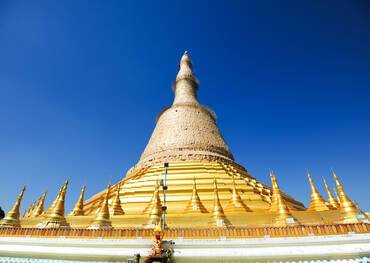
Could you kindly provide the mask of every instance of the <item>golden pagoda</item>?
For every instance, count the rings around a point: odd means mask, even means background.
[[[0,226],[11,227],[16,227],[20,226],[20,207],[24,193],[26,189],[24,186],[18,196],[16,201],[14,205],[0,222]]]
[[[38,200],[35,207],[32,212],[30,216],[32,217],[36,217],[42,215],[44,212],[44,205],[47,192],[44,192],[40,198]]]
[[[324,199],[321,195],[316,188],[312,179],[311,175],[308,172],[308,177],[311,189],[311,199],[308,211],[315,211],[317,212],[329,210],[329,209]]]
[[[96,215],[93,221],[89,227],[91,229],[110,228],[112,224],[110,218],[109,206],[108,203],[111,185],[108,185],[104,198],[101,203],[100,206],[100,208],[96,214]]]
[[[221,205],[218,193],[217,181],[218,180],[214,179],[214,204],[213,208],[212,213],[210,224],[212,226],[229,226],[230,224],[225,215],[222,205]]]
[[[217,182],[217,193],[220,204],[224,210],[225,217],[231,225],[255,225],[271,223],[273,216],[267,216],[262,218],[259,214],[270,209],[272,189],[251,176],[247,170],[235,161],[217,126],[215,114],[208,108],[200,104],[197,99],[198,79],[193,75],[191,59],[186,51],[181,59],[178,72],[174,86],[174,100],[172,105],[164,109],[158,116],[156,126],[146,147],[137,164],[129,170],[121,182],[120,194],[125,206],[125,216],[121,217],[122,222],[133,227],[147,225],[149,212],[154,208],[158,208],[158,198],[163,202],[163,191],[157,187],[157,181],[163,179],[164,170],[163,163],[169,163],[166,199],[167,203],[167,219],[166,223],[169,227],[174,226],[184,226],[205,227],[209,224],[209,215],[214,209],[214,178]],[[94,216],[104,195],[103,191],[88,199],[84,204],[84,212],[86,216]],[[306,210],[304,205],[287,194],[282,193],[282,197],[289,206],[297,212]],[[114,204],[114,195],[109,203]]]
[[[73,209],[70,214],[72,216],[83,216],[84,214],[83,208],[85,207],[83,205],[85,192],[86,190],[86,186],[83,186],[81,190],[81,192],[79,197]]]
[[[214,112],[198,102],[197,93],[199,83],[192,70],[192,63],[186,51],[181,59],[177,76],[174,85],[174,103],[160,112],[152,135],[137,164],[131,168],[123,179],[115,184],[112,191],[104,190],[84,201],[85,188],[84,186],[74,208],[68,215],[64,217],[64,203],[68,182],[62,186],[55,200],[47,211],[43,212],[45,193],[25,217],[21,218],[21,225],[28,227],[53,227],[66,226],[87,228],[97,222],[97,218],[105,218],[98,224],[116,227],[154,227],[162,217],[164,193],[159,183],[164,180],[164,163],[168,163],[168,169],[166,199],[166,222],[167,227],[209,227],[210,224],[218,227],[237,226],[245,226],[286,225],[286,220],[292,224],[320,224],[326,222],[359,222],[356,216],[358,210],[345,193],[336,176],[334,175],[340,198],[337,202],[328,190],[329,185],[325,182],[329,200],[325,201],[314,184],[312,177],[308,175],[311,192],[311,201],[308,209],[300,202],[280,191],[275,176],[271,173],[272,187],[257,180],[241,165],[236,162],[217,126]],[[106,208],[111,212],[105,213]]]
[[[120,199],[120,192],[121,184],[118,184],[116,188],[116,194],[115,198],[111,207],[111,214],[114,215],[124,215],[125,213],[122,207],[122,205]]]
[[[184,210],[187,213],[208,213],[207,209],[204,206],[199,197],[197,188],[196,183],[196,178],[194,177],[193,185],[193,189],[191,197],[188,203],[188,204]]]
[[[65,198],[67,190],[68,184],[68,179],[62,186],[59,191],[54,201],[45,213],[41,216],[39,217],[43,218],[42,222],[36,226],[43,228],[49,228],[64,227],[68,225],[67,221],[66,221],[64,213],[65,211]]]
[[[158,116],[154,130],[139,160],[123,177],[119,182],[84,200],[85,186],[79,196],[74,197],[77,201],[72,211],[65,216],[64,205],[68,182],[64,183],[50,207],[44,212],[45,192],[33,206],[29,208],[23,217],[19,217],[19,209],[24,190],[20,194],[15,205],[0,223],[0,236],[14,236],[89,238],[130,239],[140,243],[142,239],[150,239],[159,228],[161,233],[168,238],[188,239],[210,239],[215,240],[231,238],[237,239],[258,238],[277,238],[343,235],[350,233],[370,233],[370,226],[367,216],[349,198],[335,173],[334,174],[336,200],[333,196],[326,181],[324,183],[328,196],[328,201],[318,192],[312,177],[308,174],[308,183],[311,189],[311,200],[308,208],[291,196],[281,191],[275,175],[271,172],[271,186],[265,184],[254,177],[240,164],[236,162],[217,125],[215,113],[198,101],[197,92],[199,83],[193,72],[189,55],[186,51],[181,59],[177,76],[174,83],[174,99],[172,105],[163,109]],[[243,251],[245,244],[238,244],[239,248]],[[106,254],[106,242],[101,252]],[[308,238],[307,246],[313,246]]]
[[[361,219],[360,215],[360,211],[356,206],[350,199],[344,191],[343,187],[339,181],[339,180],[335,172],[333,170],[333,176],[338,190],[340,202],[340,206],[339,209],[342,214],[343,218],[343,222],[350,223],[355,223],[360,221]]]
[[[270,175],[272,186],[273,191],[272,200],[271,204],[270,211],[276,213],[276,215],[273,220],[274,224],[274,225],[281,226],[285,226],[289,224],[293,224],[297,223],[296,219],[293,217],[291,212],[282,196],[281,192],[276,179],[275,175],[271,172]]]
[[[327,202],[330,207],[334,209],[338,209],[339,207],[339,203],[334,197],[331,192],[329,187],[325,179],[323,179],[325,187],[328,197],[328,202]]]

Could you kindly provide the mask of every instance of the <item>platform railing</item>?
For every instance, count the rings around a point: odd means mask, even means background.
[[[336,224],[314,225],[304,225],[273,227],[240,227],[218,228],[167,228],[164,233],[166,239],[175,239],[179,238],[190,239],[247,238],[272,237],[296,237],[313,236],[336,235],[341,235],[355,233],[359,234],[364,233],[370,233],[370,223],[357,223],[355,224]],[[142,228],[130,228],[120,229],[116,228],[108,229],[98,229],[68,228],[52,228],[48,229],[34,228],[24,228],[4,227],[0,229],[0,236],[25,237],[49,237],[80,238],[95,238],[118,239],[136,239],[138,238],[149,239],[153,238],[153,230]]]

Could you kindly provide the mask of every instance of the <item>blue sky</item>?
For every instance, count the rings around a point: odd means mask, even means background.
[[[268,171],[273,168],[283,190],[308,204],[310,192],[305,170],[309,169],[319,189],[326,198],[321,181],[324,175],[333,186],[330,170],[335,168],[351,198],[359,203],[364,210],[370,210],[370,199],[367,191],[370,184],[370,32],[370,4],[366,1],[215,1],[211,4],[207,1],[34,1],[0,1],[0,177],[1,181],[0,204],[5,210],[9,209],[22,186],[27,186],[23,208],[38,197],[43,191],[48,190],[48,205],[54,198],[57,190],[66,178],[71,178],[67,199],[67,211],[73,205],[83,184],[87,184],[87,196],[100,191],[110,182],[117,182],[138,159],[146,144],[154,127],[157,113],[172,102],[171,84],[177,74],[177,64],[184,50],[189,50],[200,83],[199,100],[216,111],[220,128],[236,159],[261,181],[269,184]]]

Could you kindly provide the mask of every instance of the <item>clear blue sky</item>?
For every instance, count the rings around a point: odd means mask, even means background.
[[[47,205],[54,199],[57,190],[66,178],[71,178],[67,199],[67,210],[73,205],[83,184],[87,184],[88,196],[103,189],[108,183],[118,181],[138,159],[146,144],[154,127],[157,113],[172,102],[171,83],[176,75],[178,62],[184,50],[189,50],[200,84],[199,100],[216,111],[220,128],[236,159],[261,181],[269,184],[268,171],[272,168],[277,175],[281,188],[308,205],[310,192],[305,171],[309,169],[318,187],[324,194],[321,177],[326,176],[332,186],[331,167],[336,170],[351,198],[359,203],[364,210],[370,210],[369,186],[370,180],[370,2],[364,1],[212,1],[136,1],[4,1],[0,2],[0,176],[1,180],[0,205],[7,211],[23,185],[28,187],[22,209],[47,189],[49,193]]]

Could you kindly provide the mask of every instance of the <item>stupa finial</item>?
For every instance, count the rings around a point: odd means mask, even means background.
[[[336,201],[338,202],[340,208],[340,200],[338,192],[336,187],[333,187],[333,190],[335,194]]]
[[[64,184],[61,186],[55,199],[47,210],[46,213],[48,213],[48,211],[53,209],[57,202],[63,190],[66,185],[67,183],[68,185],[68,180],[66,180]]]
[[[245,204],[242,200],[236,187],[234,175],[232,175],[232,195],[230,200],[226,208],[225,207],[225,211],[230,212],[251,212],[251,211]]]
[[[332,194],[328,185],[325,179],[326,178],[323,178],[324,184],[328,197],[328,203],[331,207],[336,209],[339,208],[339,204]]]
[[[338,177],[334,171],[332,171],[333,175],[338,191],[340,203],[340,209],[342,213],[344,219],[343,221],[347,223],[349,223],[358,222],[357,215],[359,212],[358,208],[356,206],[345,193],[343,187],[340,182],[338,178]]]
[[[158,224],[161,219],[162,213],[162,204],[160,199],[159,190],[159,183],[157,179],[156,183],[152,201],[151,204],[151,209],[149,213],[149,220],[147,225],[150,227],[154,227]]]
[[[26,208],[28,209],[25,209],[22,217],[25,218],[27,217],[30,211],[30,207]]]
[[[35,206],[34,210],[31,215],[32,217],[36,217],[42,215],[44,212],[44,204],[47,192],[44,192],[39,199],[39,201],[37,203],[36,208]]]
[[[192,69],[192,62],[187,51],[185,51],[180,61],[179,67],[179,71],[177,75],[174,88],[175,94],[174,104],[180,104],[184,103],[193,104],[198,104],[197,99],[196,92],[198,85],[198,80],[194,75]]]
[[[275,212],[278,214],[274,220],[274,224],[280,226],[284,226],[289,224],[293,224],[297,223],[296,219],[294,218],[290,212],[288,207],[282,195],[275,176],[272,172],[270,172],[270,176],[272,184],[273,190],[273,195],[272,202],[275,202],[276,210]],[[273,203],[271,204],[274,205]]]
[[[33,202],[30,206],[30,208],[27,214],[27,217],[32,217],[32,215],[36,206],[37,200]]]
[[[221,227],[229,224],[227,220],[226,219],[219,197],[217,183],[217,181],[215,177],[213,181],[214,187],[214,205],[212,213],[212,217],[213,221],[212,224],[217,226],[221,226]]]
[[[208,213],[207,209],[206,209],[202,203],[198,194],[197,188],[196,185],[196,179],[194,176],[193,183],[192,195],[185,209],[185,212],[190,213],[198,213],[196,212],[204,213]]]
[[[103,200],[102,201],[100,208],[97,213],[92,223],[89,227],[91,229],[110,228],[112,227],[110,217],[108,199],[109,201],[110,190],[111,186],[109,184],[107,187],[106,193]]]
[[[84,185],[81,190],[81,192],[77,201],[73,209],[70,214],[72,216],[83,216],[84,214],[84,197],[86,189],[86,186]]]
[[[18,196],[16,201],[12,208],[11,208],[5,216],[0,222],[1,227],[2,226],[9,227],[16,227],[20,226],[20,219],[19,221],[20,215],[20,207],[23,196],[26,189],[24,186]]]
[[[56,198],[50,207],[46,212],[44,216],[46,218],[44,222],[40,224],[41,229],[42,228],[57,228],[62,226],[66,226],[67,224],[64,214],[65,210],[65,198],[68,185],[69,181],[67,179],[66,181],[63,185],[58,193]]]
[[[277,194],[276,185],[274,179],[273,180],[274,176],[273,171],[272,172],[271,169],[269,174],[272,184],[272,190],[271,199],[271,203],[269,211],[273,212],[277,212]]]
[[[309,172],[307,172],[308,179],[310,184],[311,192],[311,199],[308,211],[315,211],[319,212],[320,211],[324,211],[329,210],[324,199],[318,191],[314,184],[314,183],[311,176]]]
[[[35,215],[36,210],[38,206],[41,201],[42,194],[33,204],[33,208],[30,212],[29,218],[30,217],[34,217]]]
[[[124,215],[125,213],[123,209],[122,208],[120,197],[120,192],[121,184],[120,182],[117,186],[115,199],[114,200],[112,206],[112,215]]]

